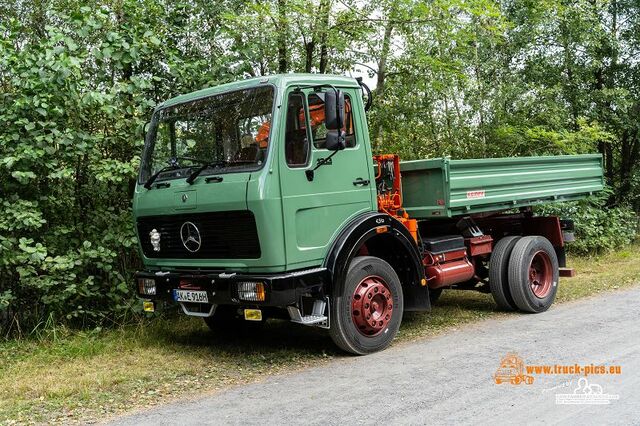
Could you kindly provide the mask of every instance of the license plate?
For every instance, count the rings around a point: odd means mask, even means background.
[[[208,303],[208,296],[206,291],[181,290],[175,289],[174,288],[173,293],[174,300],[177,302],[202,303]]]

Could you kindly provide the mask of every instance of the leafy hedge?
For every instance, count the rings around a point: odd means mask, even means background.
[[[107,74],[111,67],[102,68],[109,60],[104,53],[110,49],[116,54],[118,40],[109,37],[101,42],[95,37],[104,24],[94,18],[66,16],[70,23],[65,32],[48,26],[48,37],[38,43],[22,44],[17,36],[24,28],[16,21],[9,21],[0,31],[8,36],[0,41],[0,67],[8,78],[3,80],[4,89],[0,95],[0,147],[0,180],[2,187],[0,198],[0,309],[4,322],[15,330],[27,331],[46,318],[83,325],[118,320],[132,312],[133,293],[130,284],[130,267],[136,262],[135,241],[130,212],[130,183],[139,161],[132,153],[140,150],[140,141],[131,137],[153,104],[143,93],[150,83],[143,80],[115,81]],[[80,49],[75,39],[84,36],[105,47],[92,50]],[[141,39],[134,44],[140,51],[153,48],[152,40]]]
[[[548,205],[537,209],[538,214],[545,214],[556,215],[566,219],[573,219],[576,230],[575,235],[577,240],[568,245],[569,251],[580,254],[595,253],[600,253],[613,250],[629,244],[634,241],[638,234],[639,226],[639,218],[635,211],[629,207],[607,207],[605,197],[610,194],[606,192],[601,196],[592,197],[583,201]]]
[[[188,6],[148,2],[127,1],[84,7],[85,2],[52,2],[39,6],[46,9],[45,25],[38,20],[38,14],[24,16],[0,9],[7,18],[0,20],[0,190],[0,330],[27,333],[42,323],[64,322],[73,327],[120,323],[140,310],[134,296],[132,274],[139,262],[131,213],[131,199],[142,146],[141,129],[159,100],[231,79],[233,70],[214,60],[204,60],[200,51],[178,41],[210,36],[206,31],[192,36],[191,26],[176,18],[187,15]]]

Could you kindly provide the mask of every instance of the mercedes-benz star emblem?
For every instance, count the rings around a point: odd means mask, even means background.
[[[183,245],[188,251],[192,252],[196,252],[200,249],[201,245],[201,236],[199,231],[195,224],[191,222],[184,222],[180,229],[180,235]]]

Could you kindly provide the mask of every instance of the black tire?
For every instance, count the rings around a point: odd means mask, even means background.
[[[441,288],[433,289],[429,288],[429,297],[430,303],[432,306],[437,303],[438,299],[439,299],[443,291],[443,288]]]
[[[515,245],[522,238],[519,236],[508,236],[499,240],[492,251],[489,263],[489,284],[492,297],[500,309],[512,311],[517,309],[509,288],[509,283],[508,272],[510,256]]]
[[[204,321],[212,332],[223,334],[228,333],[254,332],[261,329],[265,325],[266,319],[263,312],[263,319],[260,321],[247,321],[239,311],[239,307],[227,305],[220,305],[216,307],[214,315],[210,317],[205,317]]]
[[[546,238],[539,236],[529,236],[521,238],[514,246],[509,263],[509,287],[514,301],[517,307],[524,312],[537,313],[545,311],[552,305],[557,292],[559,276],[559,269],[557,256],[553,247]],[[536,279],[531,277],[531,268],[536,269],[537,264],[544,264],[545,273],[535,273],[539,281],[547,284],[535,284]],[[533,291],[534,286],[539,293]]]
[[[389,346],[396,335],[402,321],[403,305],[403,295],[400,281],[396,273],[390,265],[379,257],[363,256],[354,259],[349,266],[344,282],[338,284],[332,297],[331,301],[330,336],[338,347],[352,354],[363,355],[382,350]],[[384,284],[391,294],[384,301],[384,308],[389,317],[388,321],[375,335],[365,335],[356,325],[352,312],[352,303],[357,286],[363,288],[362,283],[371,278],[378,280]],[[362,312],[362,316],[370,313]]]

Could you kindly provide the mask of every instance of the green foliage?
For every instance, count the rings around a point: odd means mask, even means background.
[[[136,241],[131,219],[130,188],[136,173],[141,142],[138,129],[155,103],[154,96],[159,87],[171,85],[171,77],[160,71],[159,61],[177,56],[177,52],[160,52],[159,36],[141,22],[135,28],[125,21],[113,22],[109,9],[80,7],[74,10],[52,10],[51,24],[42,26],[43,36],[32,40],[24,37],[34,31],[33,27],[17,19],[3,20],[0,30],[5,36],[0,42],[0,83],[2,87],[0,117],[0,158],[0,320],[17,331],[29,331],[46,317],[80,326],[122,320],[138,310],[131,284],[132,269],[137,264]],[[121,10],[125,14],[136,10]]]
[[[541,214],[556,215],[564,219],[574,220],[576,240],[568,245],[569,251],[581,254],[610,252],[633,242],[638,234],[640,224],[638,215],[630,208],[625,206],[613,207],[607,207],[605,196],[595,196],[585,200],[577,202],[548,205],[538,208],[537,212]]]
[[[605,130],[597,123],[589,124],[584,120],[579,120],[579,130],[574,131],[566,130],[554,131],[542,126],[504,125],[497,128],[493,131],[487,149],[487,155],[492,156],[515,156],[583,154],[597,152],[599,144],[606,144],[611,143],[615,140],[615,136]]]

